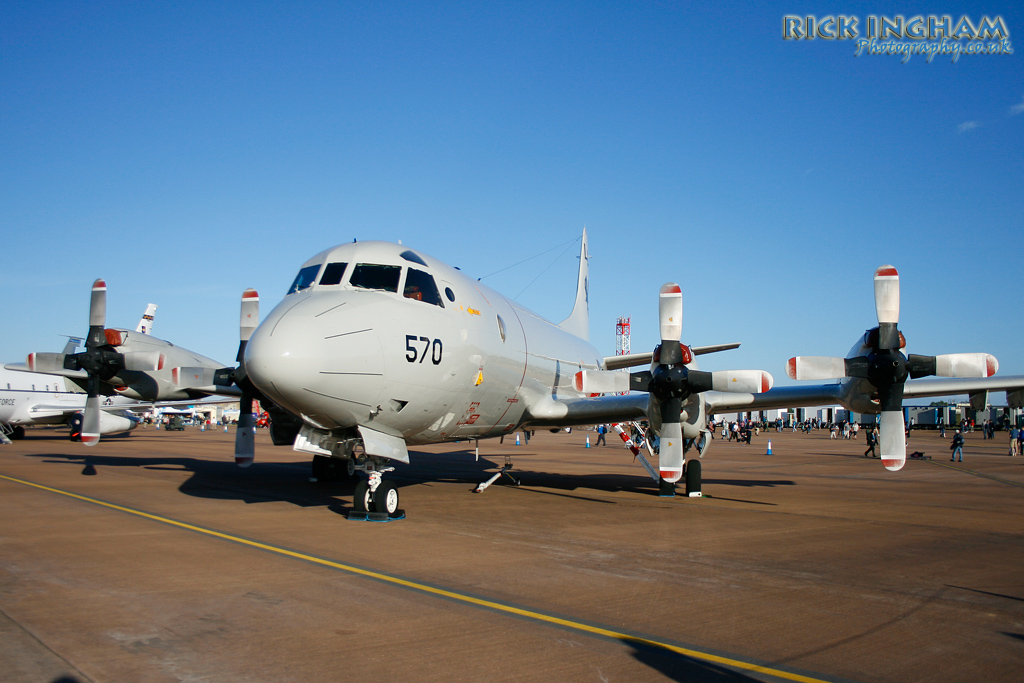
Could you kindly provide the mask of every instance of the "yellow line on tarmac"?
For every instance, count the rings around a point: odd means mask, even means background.
[[[666,650],[698,660],[804,683],[826,683],[824,680],[699,651],[644,637],[629,634],[513,606],[452,591],[282,548],[103,501],[86,496],[0,474],[1,479],[35,488],[198,533],[373,579],[390,584],[517,616],[627,643]]]

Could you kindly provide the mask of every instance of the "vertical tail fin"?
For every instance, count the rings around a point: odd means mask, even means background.
[[[157,305],[150,303],[147,308],[138,325],[135,331],[145,334],[152,334],[153,323],[155,312]]]
[[[573,309],[569,317],[559,323],[559,327],[572,334],[585,340],[589,341],[589,284],[588,261],[589,257],[587,233],[584,227],[582,239],[576,296]]]

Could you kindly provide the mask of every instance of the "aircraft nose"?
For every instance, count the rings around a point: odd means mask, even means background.
[[[377,407],[383,382],[384,364],[379,334],[354,305],[338,305],[338,301],[322,297],[310,296],[298,303],[287,299],[278,306],[253,334],[246,347],[245,364],[247,374],[264,395],[296,415],[305,416],[325,427],[348,427],[364,422]]]

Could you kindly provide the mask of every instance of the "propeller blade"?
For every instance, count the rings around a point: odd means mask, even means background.
[[[876,270],[874,278],[875,303],[877,320],[880,324],[885,323],[897,324],[899,320],[900,301],[899,276],[896,268],[890,265],[883,265]]]
[[[27,365],[32,372],[49,373],[63,371],[66,354],[60,353],[30,353],[27,359]]]
[[[93,284],[90,305],[90,327],[97,327],[101,328],[105,327],[106,309],[106,299],[107,287],[104,279],[96,279]]]
[[[574,377],[574,388],[578,391],[585,394],[624,393],[630,391],[630,377],[629,373],[618,371],[602,371],[584,370],[576,373]]]
[[[958,353],[956,354],[944,354],[935,356],[935,375],[942,377],[990,377],[997,373],[999,365],[998,361],[993,355],[985,353]]]
[[[240,314],[240,341],[247,342],[259,323],[259,295],[255,289],[250,288],[243,291]]]
[[[94,382],[90,377],[89,384],[90,392],[87,398],[83,419],[81,438],[82,443],[88,446],[94,446],[100,441],[100,398],[98,394],[93,393]]]
[[[786,370],[789,377],[795,380],[819,380],[840,379],[847,376],[845,359],[836,357],[812,356],[798,356],[789,359]]]
[[[255,455],[255,437],[254,432],[255,420],[252,410],[252,396],[243,393],[240,403],[240,413],[236,432],[235,449],[235,460],[237,465],[243,468],[248,467],[253,463]]]
[[[678,284],[672,283],[667,283],[660,289],[659,306],[659,318],[661,338],[663,342],[670,340],[678,343],[681,339],[683,307],[681,290]]]
[[[905,423],[902,409],[892,411],[882,411],[880,420],[879,435],[880,456],[886,469],[890,471],[898,471],[904,466],[906,458]]]
[[[248,467],[253,463],[255,455],[255,437],[254,433],[255,419],[252,412],[253,395],[251,382],[247,378],[244,359],[246,346],[259,322],[259,296],[255,289],[249,288],[243,292],[240,310],[240,340],[238,353],[235,360],[240,364],[233,374],[234,381],[242,390],[240,401],[240,412],[235,444],[235,461],[241,467]]]
[[[682,430],[677,414],[675,422],[663,422],[660,435],[659,462],[660,477],[666,481],[672,483],[679,481],[682,477],[684,460]]]
[[[105,332],[106,300],[107,287],[104,279],[96,279],[93,284],[90,301],[89,324],[89,331],[85,341],[86,351],[107,345]]]
[[[162,353],[156,351],[148,352],[137,351],[122,354],[124,358],[124,366],[127,371],[152,372],[163,369],[166,358]]]
[[[729,370],[712,372],[712,389],[716,391],[750,393],[762,393],[771,389],[774,382],[772,375],[764,371],[756,370]]]
[[[201,367],[176,367],[171,369],[172,382],[176,387],[186,389],[192,388],[209,387],[216,384],[216,376],[217,370],[211,368],[199,366]]]

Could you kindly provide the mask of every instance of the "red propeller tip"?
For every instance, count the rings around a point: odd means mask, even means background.
[[[257,290],[251,288],[244,291],[242,298],[245,299],[250,299],[254,298],[258,299],[259,297]]]
[[[796,378],[796,365],[797,361],[796,357],[793,357],[788,360],[786,372],[788,377],[795,380]]]
[[[107,285],[103,279],[97,279],[94,283],[92,287],[93,291],[104,291],[107,289]]]
[[[771,387],[768,374],[762,371],[761,376],[761,392],[764,393],[770,390]]]
[[[99,441],[99,435],[93,434],[87,434],[83,433],[81,436],[81,440],[85,445],[90,446],[97,444]]]
[[[898,272],[896,268],[890,265],[883,265],[876,270],[875,277],[887,277],[898,276]]]
[[[672,283],[667,284],[663,285],[660,291],[663,294],[677,293],[681,293],[681,289],[679,285]]]
[[[988,355],[986,359],[986,368],[987,376],[990,377],[994,375],[997,371],[998,367],[998,363],[994,356]]]

